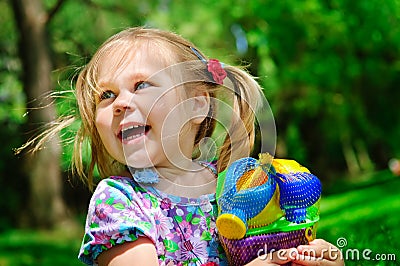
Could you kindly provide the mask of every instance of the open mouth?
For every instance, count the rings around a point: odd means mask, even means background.
[[[144,135],[149,131],[151,127],[147,125],[133,125],[126,128],[122,129],[118,135],[119,138],[123,141],[129,141],[140,137]]]

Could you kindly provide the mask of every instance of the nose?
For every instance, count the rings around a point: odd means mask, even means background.
[[[114,101],[113,106],[113,112],[115,116],[121,115],[122,114],[129,110],[133,109],[134,104],[133,101],[133,95],[127,92],[121,92],[116,98]]]

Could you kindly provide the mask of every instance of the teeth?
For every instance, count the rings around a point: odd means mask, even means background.
[[[145,125],[133,125],[135,126],[131,126],[127,128],[122,129],[121,132],[122,132],[132,129],[142,127]]]
[[[133,135],[126,138],[125,139],[125,140],[129,140],[128,141],[139,137],[144,135],[144,133],[140,133],[142,134]]]
[[[145,125],[131,125],[131,126],[121,129],[120,136],[123,140],[127,141],[135,139],[140,137],[146,134],[146,130],[147,126]]]

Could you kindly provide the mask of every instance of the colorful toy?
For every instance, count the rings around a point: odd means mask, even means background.
[[[270,154],[262,153],[258,160],[248,157],[236,161],[218,176],[217,197],[219,214],[216,222],[222,244],[227,254],[230,265],[244,265],[254,259],[259,255],[285,248],[295,247],[302,244],[306,244],[315,238],[316,224],[319,219],[319,201],[321,193],[321,184],[318,178],[309,172],[310,171],[293,160],[275,159]]]

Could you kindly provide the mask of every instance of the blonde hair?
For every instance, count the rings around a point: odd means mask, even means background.
[[[99,92],[97,84],[98,80],[99,67],[104,59],[113,56],[116,71],[123,63],[123,57],[144,40],[148,41],[149,45],[154,45],[167,64],[192,61],[201,62],[191,48],[196,48],[193,44],[175,33],[149,28],[138,27],[124,30],[111,37],[101,45],[90,61],[79,74],[76,85],[76,99],[78,104],[81,121],[81,125],[75,137],[73,159],[73,169],[91,190],[93,186],[93,175],[96,165],[101,177],[106,177],[122,170],[124,166],[111,157],[106,150],[101,140],[95,124],[96,102],[96,96]],[[254,142],[255,132],[255,110],[261,106],[263,96],[259,84],[246,71],[234,66],[225,65],[224,69],[227,73],[227,77],[230,81],[234,96],[232,105],[233,111],[238,116],[232,120],[222,145],[219,150],[217,166],[220,173],[234,160],[248,155]],[[205,63],[193,64],[190,70],[193,75],[199,75],[198,81],[191,84],[191,88],[207,93],[211,98],[215,98],[222,86],[211,82]],[[195,139],[195,147],[203,138],[212,136],[216,124],[215,117],[216,108],[211,101],[210,112],[199,127]],[[88,169],[84,168],[83,156],[86,144],[90,150],[90,159]],[[60,130],[60,124],[39,137],[43,139],[47,136],[54,135],[54,130]],[[64,125],[72,124],[71,117]],[[205,58],[204,54],[198,52]],[[44,145],[41,140],[40,145]]]

